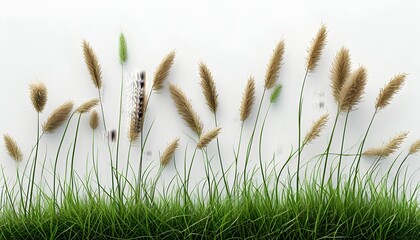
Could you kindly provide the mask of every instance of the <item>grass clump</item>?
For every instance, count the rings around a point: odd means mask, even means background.
[[[83,103],[73,111],[73,102],[66,102],[53,111],[40,130],[39,117],[46,104],[47,94],[45,85],[38,83],[30,86],[31,100],[37,113],[37,139],[26,163],[22,160],[23,154],[13,138],[4,134],[5,148],[16,164],[26,164],[24,169],[16,167],[16,181],[10,184],[3,173],[4,186],[0,194],[0,239],[137,239],[141,238],[164,239],[388,239],[416,239],[420,233],[419,184],[413,182],[405,166],[410,156],[417,154],[420,148],[420,140],[414,142],[404,156],[402,151],[393,159],[389,159],[400,148],[408,133],[403,131],[381,147],[363,150],[377,112],[388,106],[405,81],[406,75],[402,73],[395,76],[380,92],[374,107],[374,111],[365,131],[351,149],[344,151],[349,115],[361,101],[367,81],[367,70],[363,66],[352,71],[349,50],[344,47],[337,52],[330,72],[332,95],[337,105],[336,114],[325,113],[315,120],[305,136],[301,136],[304,127],[302,123],[305,85],[309,73],[313,73],[318,65],[326,42],[326,27],[322,25],[311,44],[305,64],[305,72],[299,96],[297,129],[298,145],[292,148],[287,158],[280,158],[275,152],[270,156],[262,150],[265,128],[271,107],[275,107],[283,88],[278,79],[285,49],[284,39],[278,43],[268,65],[262,88],[262,95],[248,136],[244,134],[245,123],[253,113],[257,84],[253,77],[248,78],[239,108],[240,132],[237,146],[232,155],[222,154],[220,142],[222,125],[217,121],[217,110],[225,106],[219,103],[215,80],[205,62],[199,63],[200,84],[207,104],[214,117],[214,125],[205,127],[199,115],[194,110],[190,101],[180,87],[170,83],[168,91],[180,116],[196,136],[185,139],[194,142],[191,156],[186,145],[180,160],[183,138],[173,137],[156,162],[143,169],[144,150],[150,134],[160,134],[153,131],[153,123],[146,121],[146,109],[154,91],[162,92],[175,58],[175,52],[170,52],[157,67],[150,90],[147,95],[145,72],[137,72],[132,75],[130,98],[132,102],[129,115],[128,152],[125,171],[120,168],[121,155],[120,148],[124,139],[120,139],[124,69],[127,58],[127,45],[124,35],[120,34],[119,49],[121,76],[116,152],[114,154],[107,140],[109,159],[96,151],[95,131],[100,127],[100,116],[94,108],[100,104],[104,131],[107,131],[101,91],[103,84],[99,62],[93,49],[85,40],[82,45],[85,61],[89,75],[98,92],[98,97]],[[77,142],[82,115],[89,112],[92,138],[92,151],[88,158],[93,166],[82,178],[75,170]],[[52,172],[44,163],[39,173],[38,151],[43,133],[58,134],[62,125],[61,140],[56,150]],[[329,133],[326,144],[310,159],[302,154],[307,145],[314,142],[324,132]],[[60,156],[69,125],[75,113],[78,118],[76,128],[66,156]],[[112,186],[106,186],[101,178],[98,161],[107,161],[110,167]],[[136,141],[140,143],[138,173],[131,166],[131,148]],[[164,169],[173,163],[176,172],[167,185],[159,186]],[[192,182],[191,175],[196,159],[201,160],[204,168],[199,182]],[[359,166],[366,156],[376,158],[366,171]],[[61,178],[56,164],[61,160],[70,174]],[[339,152],[332,148],[336,135],[340,135]],[[52,188],[45,180],[44,171],[52,174]],[[384,174],[379,162],[392,161]],[[336,128],[342,114],[345,118],[342,131]],[[215,155],[221,170],[215,170]],[[256,158],[258,164],[251,166],[251,158]],[[331,127],[328,122],[330,116],[334,116]],[[247,143],[246,148],[241,148],[243,140]],[[259,149],[252,148],[255,141]],[[265,101],[265,93],[271,97]],[[159,168],[153,172],[153,164]],[[349,161],[349,166],[341,164]],[[238,166],[242,162],[243,170]],[[213,143],[217,150],[212,150]]]

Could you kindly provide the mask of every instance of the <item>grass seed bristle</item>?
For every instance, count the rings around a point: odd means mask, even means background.
[[[389,104],[393,97],[400,89],[404,84],[405,83],[406,75],[405,73],[400,73],[393,77],[388,84],[386,84],[384,88],[381,89],[379,94],[376,100],[375,108],[378,110],[385,108]]]
[[[306,135],[303,142],[304,145],[309,143],[313,141],[315,139],[319,137],[321,132],[326,125],[328,121],[329,116],[328,112],[320,117],[315,121],[314,121],[310,130]]]
[[[50,115],[47,120],[42,126],[43,132],[47,133],[51,133],[53,132],[61,126],[69,116],[73,108],[73,102],[71,101],[67,101],[54,110]]]
[[[307,65],[307,69],[309,72],[313,71],[316,67],[321,57],[322,51],[326,43],[327,34],[327,30],[325,26],[323,24],[320,29],[318,31],[316,36],[313,40],[309,49],[308,48]]]
[[[172,84],[170,84],[170,88],[169,86],[171,96],[177,108],[178,112],[186,123],[190,128],[192,130],[199,136],[201,135],[203,127],[203,125],[197,113],[194,111],[190,102],[187,98],[184,92],[178,87]]]
[[[77,112],[81,114],[88,112],[99,103],[99,100],[97,99],[92,99],[90,100],[89,100],[84,103],[77,108],[76,111]]]
[[[334,61],[330,72],[331,84],[334,99],[338,105],[340,101],[340,92],[345,82],[348,78],[350,76],[351,70],[351,60],[349,52],[350,51],[346,48],[342,47],[337,53],[334,59]]]
[[[265,89],[271,89],[276,83],[279,76],[280,68],[282,64],[284,52],[285,50],[285,44],[284,39],[277,44],[277,45],[272,55],[269,63],[267,67],[265,78],[265,86],[264,84]]]
[[[175,138],[171,143],[170,142],[164,151],[160,159],[160,163],[162,166],[166,166],[173,157],[175,152],[179,145],[179,138]]]
[[[211,111],[214,113],[217,111],[218,104],[217,93],[215,83],[212,75],[211,72],[205,63],[201,62],[200,64],[199,62],[200,83],[202,90],[203,93],[206,99],[206,102]]]
[[[388,143],[380,147],[371,148],[362,153],[364,154],[362,155],[369,157],[387,157],[389,156],[399,149],[400,146],[407,136],[409,132],[403,132],[390,139]]]
[[[99,63],[95,52],[88,42],[85,39],[82,43],[83,52],[85,63],[90,75],[92,82],[95,86],[96,88],[100,89],[102,85],[102,83],[101,68]]]
[[[171,51],[162,61],[157,68],[154,76],[153,85],[153,90],[155,90],[157,91],[163,88],[163,84],[165,80],[169,74],[169,72],[173,64],[175,57],[175,51]]]
[[[217,127],[203,134],[200,138],[197,144],[197,147],[201,149],[206,147],[211,141],[217,137],[220,132],[221,128],[219,127]]]
[[[253,77],[250,77],[248,80],[245,90],[243,94],[242,99],[240,110],[240,120],[243,122],[248,118],[251,112],[255,99],[255,81]]]
[[[4,134],[3,137],[6,148],[9,155],[11,157],[16,161],[19,162],[21,161],[23,156],[22,152],[16,142],[10,135],[6,134]]]
[[[96,130],[99,125],[99,116],[97,111],[95,110],[94,109],[91,113],[90,117],[89,124],[92,130]]]
[[[48,95],[47,97],[48,92],[46,87],[44,83],[40,82],[36,82],[29,85],[31,101],[32,101],[33,106],[38,113],[42,112],[44,109],[47,101]]]
[[[416,141],[410,146],[409,151],[410,156],[412,154],[416,154],[420,149],[420,139]]]
[[[345,82],[340,90],[339,103],[339,107],[340,111],[351,111],[361,100],[367,81],[367,69],[361,66],[351,74]]]

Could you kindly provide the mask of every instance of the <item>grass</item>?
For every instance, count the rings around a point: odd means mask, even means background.
[[[64,130],[57,150],[51,150],[55,158],[53,169],[48,169],[45,163],[47,156],[42,159],[38,152],[44,132],[39,133],[23,171],[16,170],[16,181],[9,181],[4,174],[2,180],[4,184],[0,194],[0,239],[256,239],[416,239],[420,233],[419,184],[412,181],[415,175],[408,175],[407,165],[410,157],[420,149],[420,141],[415,142],[407,153],[400,152],[385,171],[380,166],[383,156],[378,156],[367,171],[362,170],[359,164],[363,161],[364,145],[377,112],[383,108],[377,106],[360,142],[348,151],[343,151],[345,134],[349,127],[348,117],[360,97],[365,87],[347,85],[345,89],[350,89],[349,93],[335,89],[342,98],[336,97],[338,107],[333,126],[326,127],[327,115],[322,115],[305,137],[301,136],[304,88],[316,66],[325,43],[326,30],[323,25],[319,39],[315,38],[309,52],[307,70],[301,86],[298,113],[298,127],[299,143],[285,160],[262,151],[264,132],[270,109],[274,107],[283,87],[277,83],[285,42],[280,42],[269,65],[266,82],[255,119],[250,136],[244,135],[245,122],[250,114],[255,98],[254,79],[250,78],[242,99],[240,133],[233,159],[220,153],[218,127],[223,125],[217,121],[216,107],[209,105],[214,117],[213,133],[207,136],[208,131],[201,133],[200,121],[182,91],[177,87],[170,85],[176,96],[175,102],[187,124],[196,135],[189,140],[197,146],[184,146],[183,159],[175,159],[174,152],[179,143],[169,144],[162,160],[143,167],[143,154],[149,135],[154,134],[153,123],[141,130],[140,140],[140,163],[138,172],[129,165],[124,169],[120,168],[118,162],[124,156],[119,156],[118,149],[123,140],[118,138],[116,155],[112,153],[108,142],[109,156],[99,159],[96,150],[95,130],[98,126],[97,121],[92,131],[92,152],[86,160],[94,166],[82,175],[74,171],[74,166],[81,113],[76,110],[70,114]],[[164,91],[163,82],[169,73],[175,54],[171,51],[159,68],[164,72],[156,73],[160,77],[152,86],[147,101],[139,101],[147,105],[154,91]],[[322,129],[330,133],[324,149],[308,158],[303,153],[306,145],[316,140]],[[202,90],[208,102],[217,102],[217,92],[209,69],[202,63],[203,79],[212,83]],[[112,175],[112,187],[107,187],[100,179],[99,161],[109,161]],[[400,77],[398,86],[393,80],[380,93],[386,104],[401,87],[404,79]],[[166,164],[175,164],[176,173],[164,188],[157,186]],[[97,82],[101,82],[100,69],[93,51],[88,43],[84,42],[85,49],[89,50],[87,56],[94,60],[89,69]],[[191,172],[196,161],[204,161],[203,178],[197,182],[191,182]],[[7,147],[12,158],[20,161],[22,156],[16,142],[7,134]],[[121,72],[127,59],[127,46],[124,35],[120,35],[120,56]],[[67,173],[61,178],[56,168],[59,157],[65,155]],[[100,99],[95,101],[101,108],[104,130],[106,126],[100,92],[101,84],[95,84]],[[77,125],[73,135],[68,127],[72,117],[78,112]],[[67,148],[67,155],[59,153],[65,149],[63,143],[66,135],[74,140]],[[346,116],[342,131],[336,127],[342,112]],[[124,78],[122,76],[120,92],[119,130],[121,126],[121,103]],[[338,136],[341,152],[335,153],[331,146]],[[250,164],[253,150],[258,157],[256,166]],[[395,153],[402,139],[385,152]],[[217,144],[217,152],[207,150],[207,144]],[[45,173],[53,176],[53,184],[45,182]],[[341,162],[353,159],[349,168]],[[135,112],[136,116],[146,117],[146,112]],[[244,163],[243,170],[239,168],[238,162]],[[36,177],[36,170],[41,171],[40,178]],[[269,99],[269,105],[265,106],[265,98]],[[147,107],[137,106],[137,111]],[[217,164],[221,171],[214,171]],[[347,95],[355,93],[356,98]],[[351,100],[343,103],[340,99]],[[131,159],[129,151],[127,161]],[[298,168],[292,168],[297,162]],[[206,95],[209,88],[212,92]]]

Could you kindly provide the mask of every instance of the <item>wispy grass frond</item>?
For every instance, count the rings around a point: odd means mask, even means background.
[[[93,49],[90,45],[85,39],[82,43],[83,52],[84,56],[85,63],[90,75],[92,82],[95,86],[96,88],[100,89],[102,85],[102,83],[101,68],[97,58],[96,54]]]
[[[85,102],[76,109],[76,113],[77,112],[81,114],[88,112],[99,103],[99,100],[97,99],[92,99],[90,100],[89,100]]]
[[[240,110],[240,120],[243,122],[248,118],[251,112],[253,104],[254,104],[255,100],[255,81],[253,77],[250,77],[248,80],[245,90],[243,94],[242,99]]]
[[[125,37],[123,33],[121,33],[119,39],[119,53],[120,63],[123,64],[127,61],[128,56],[127,45]]]
[[[420,150],[420,139],[416,141],[410,146],[409,151],[410,156],[411,154],[415,154],[418,153],[419,149]]]
[[[400,146],[408,135],[408,132],[403,132],[390,139],[388,143],[380,147],[371,148],[362,153],[362,154],[368,157],[387,157],[394,153],[395,151],[399,149]]]
[[[162,61],[157,68],[154,76],[153,85],[153,90],[157,91],[163,88],[163,84],[165,80],[168,76],[171,68],[174,62],[175,56],[176,55],[175,51],[171,51]]]
[[[351,60],[348,48],[342,47],[337,53],[335,56],[333,64],[330,72],[331,84],[334,99],[338,105],[340,101],[340,95],[341,89],[343,86],[346,80],[350,76],[351,70]]]
[[[54,110],[50,115],[47,120],[42,126],[43,132],[47,133],[51,133],[53,132],[62,125],[69,116],[73,108],[73,102],[71,101],[67,101]]]
[[[34,82],[29,85],[30,95],[32,104],[36,111],[39,113],[43,111],[47,101],[48,96],[46,95],[48,94],[47,89],[44,83],[42,82]]]
[[[339,106],[340,111],[351,111],[361,100],[367,81],[367,69],[361,66],[351,74],[342,87],[340,91]]]
[[[172,84],[171,83],[169,89],[172,98],[177,108],[178,112],[186,123],[190,128],[192,130],[199,136],[201,135],[203,127],[203,125],[197,113],[194,111],[190,102],[187,98],[184,92],[178,87]]]
[[[284,39],[277,44],[276,48],[275,48],[269,63],[267,67],[265,78],[265,86],[264,84],[265,89],[271,89],[276,83],[279,76],[280,68],[282,64],[283,60],[283,57],[285,49],[285,44]]]
[[[179,145],[179,138],[176,138],[170,143],[168,145],[161,156],[160,160],[160,164],[163,166],[166,166],[173,157],[175,152]]]
[[[320,29],[318,31],[316,36],[312,41],[310,48],[308,49],[307,64],[307,69],[309,72],[314,71],[321,57],[322,51],[326,43],[327,34],[327,30],[325,26],[323,24]]]
[[[401,88],[404,84],[405,83],[406,75],[405,73],[400,73],[393,77],[388,84],[386,84],[384,88],[381,89],[379,94],[376,100],[375,108],[378,110],[385,108],[389,104],[393,97]]]
[[[206,102],[211,111],[214,113],[217,111],[218,105],[218,94],[217,94],[215,82],[211,73],[211,72],[204,62],[200,62],[202,63],[199,63],[200,83],[202,90],[203,93],[206,99]]]
[[[96,130],[96,129],[99,125],[99,116],[97,111],[95,110],[91,111],[91,113],[89,123],[92,130]]]
[[[211,141],[217,137],[220,132],[221,128],[219,127],[217,127],[203,134],[200,138],[197,144],[197,147],[201,149],[207,147],[207,146]]]
[[[10,157],[12,157],[15,161],[19,162],[21,161],[23,156],[22,152],[16,142],[10,135],[6,134],[4,134],[3,137],[6,149]]]
[[[320,117],[315,121],[313,123],[311,128],[306,135],[303,142],[304,145],[309,143],[319,137],[321,132],[326,125],[328,121],[329,116],[328,112]]]

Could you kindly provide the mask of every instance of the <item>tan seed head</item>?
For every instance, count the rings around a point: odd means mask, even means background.
[[[323,24],[320,29],[318,31],[316,36],[313,40],[309,49],[308,48],[307,65],[307,69],[309,72],[314,71],[321,57],[322,51],[326,43],[327,31],[326,27]]]
[[[279,42],[274,50],[273,54],[267,67],[265,78],[265,86],[264,84],[265,89],[271,89],[276,83],[279,76],[280,68],[282,64],[284,52],[285,50],[285,44],[284,40],[283,40]]]
[[[243,94],[242,99],[240,110],[240,120],[243,122],[248,118],[251,112],[255,99],[255,81],[253,77],[251,76],[248,80],[245,90]]]
[[[99,103],[99,100],[97,99],[93,99],[89,100],[84,103],[77,108],[76,111],[81,114],[88,112]]]
[[[10,157],[12,157],[15,161],[20,162],[22,159],[23,154],[22,153],[19,147],[16,142],[10,135],[6,134],[4,134],[3,137],[6,148],[8,153]]]
[[[381,89],[379,94],[376,100],[375,108],[378,110],[385,108],[389,104],[393,97],[401,88],[404,84],[405,83],[406,75],[405,73],[400,73],[402,74],[398,74],[392,78],[388,84],[383,88]]]
[[[307,144],[311,142],[315,139],[319,137],[321,132],[326,125],[328,121],[329,116],[328,112],[320,117],[315,121],[314,121],[310,130],[306,135],[303,142],[303,145]]]
[[[169,143],[162,155],[160,159],[160,163],[162,166],[166,166],[173,157],[175,152],[179,145],[179,138],[175,138],[171,143]]]
[[[215,83],[212,75],[205,63],[201,62],[200,64],[199,62],[200,83],[202,90],[203,93],[206,99],[207,105],[214,114],[217,110],[218,104],[217,93]]]
[[[340,91],[339,102],[339,107],[340,111],[344,111],[344,112],[353,110],[353,109],[361,100],[367,81],[367,72],[365,68],[361,66],[351,74],[347,80],[344,83]]]
[[[211,141],[217,137],[220,132],[221,128],[217,127],[203,134],[200,138],[197,144],[197,147],[201,149],[207,147],[207,146]]]
[[[410,146],[409,152],[410,156],[412,154],[416,154],[420,149],[420,139],[416,141]]]
[[[102,83],[101,68],[97,58],[96,54],[90,45],[85,39],[82,43],[83,52],[85,63],[90,75],[92,82],[96,88],[100,89],[102,85]]]
[[[89,123],[92,130],[96,130],[99,125],[99,116],[97,111],[95,110],[94,110],[91,112],[90,119]]]
[[[169,74],[169,72],[173,64],[175,56],[175,51],[171,51],[162,61],[157,68],[154,76],[153,85],[153,90],[155,90],[157,91],[163,88],[163,84],[165,80]]]
[[[47,100],[47,93],[48,95],[47,89],[44,83],[40,82],[36,82],[29,85],[31,99],[33,106],[38,113],[42,112],[44,110]]]
[[[366,151],[362,154],[368,157],[387,157],[394,153],[400,146],[407,136],[409,132],[403,132],[390,139],[388,143],[380,147],[371,148]]]
[[[43,132],[47,133],[51,133],[53,132],[61,126],[69,116],[73,108],[73,102],[71,101],[67,101],[54,110],[50,115],[47,120],[42,126]]]
[[[338,105],[340,101],[340,93],[343,86],[345,82],[348,78],[350,76],[351,68],[351,61],[350,57],[349,50],[343,47],[337,52],[337,53],[334,59],[334,61],[330,72],[331,84],[334,99]]]

